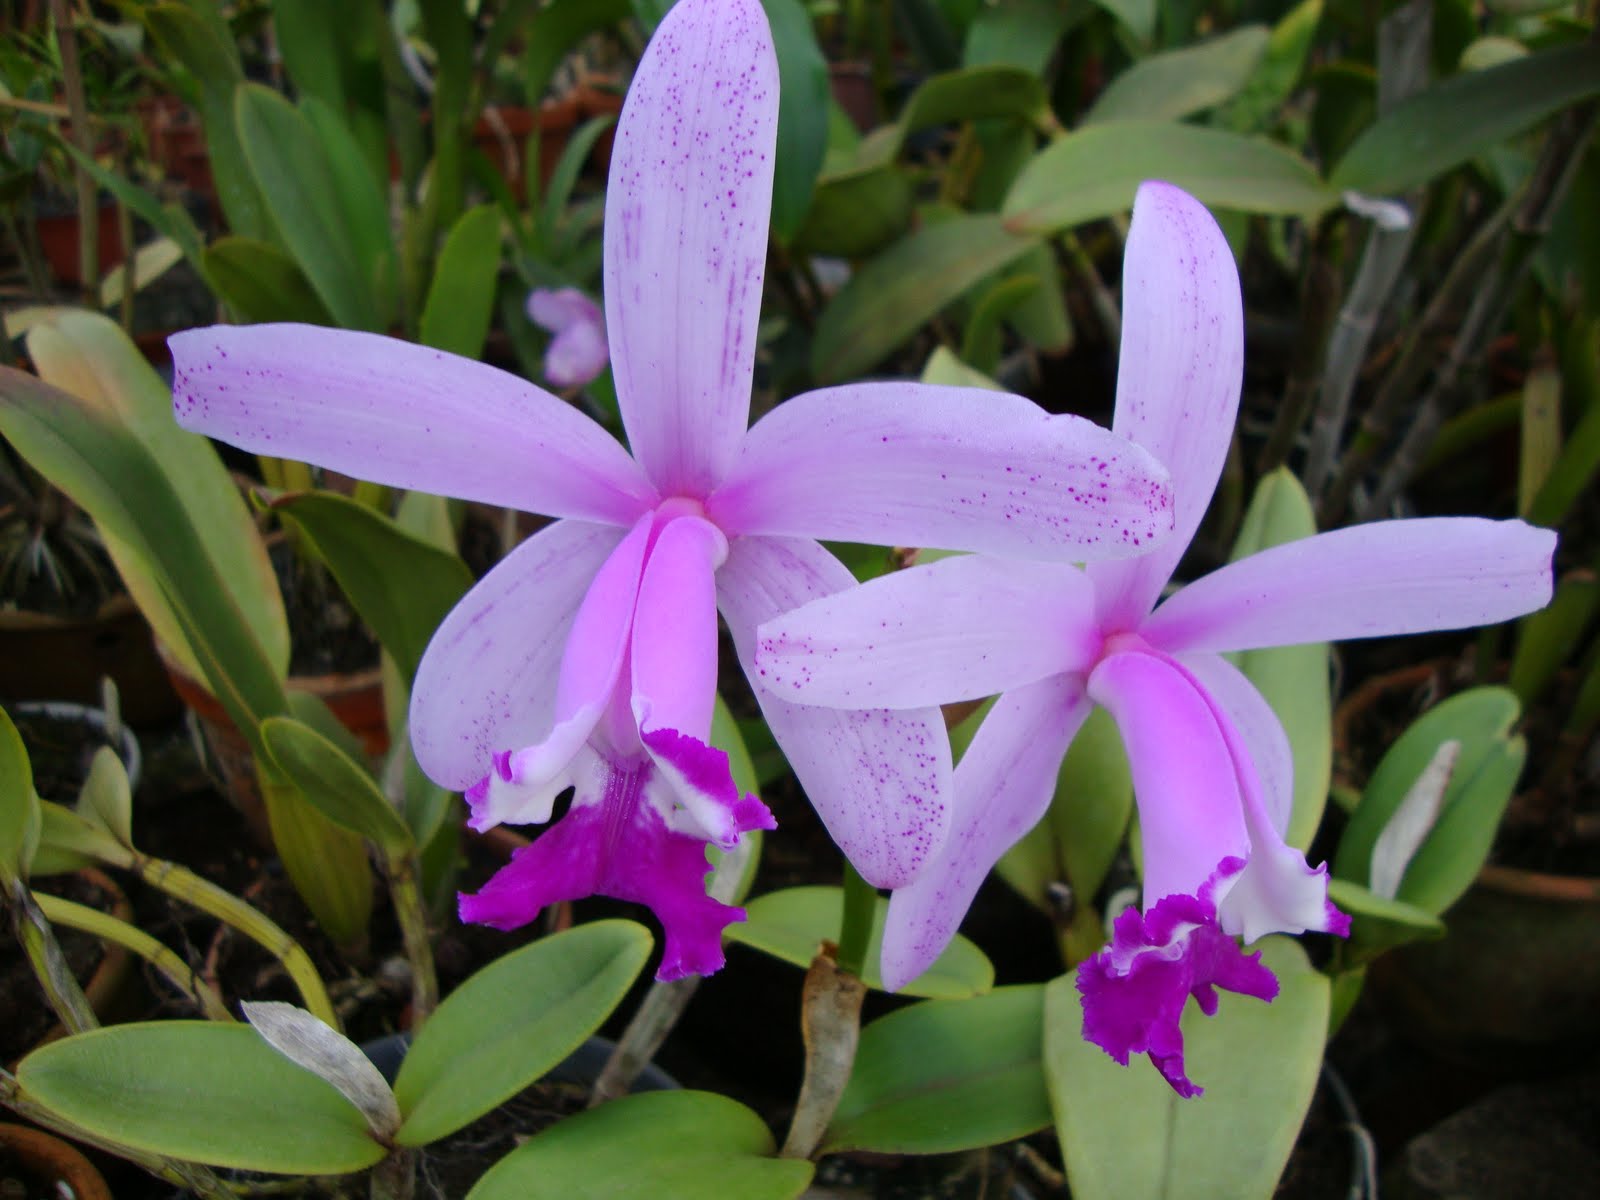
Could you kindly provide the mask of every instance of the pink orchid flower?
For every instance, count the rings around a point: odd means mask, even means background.
[[[746,431],[766,251],[778,102],[777,61],[759,0],[682,0],[661,23],[640,64],[618,125],[603,232],[606,324],[621,414],[636,459],[588,417],[524,380],[468,360],[377,336],[296,325],[206,328],[173,337],[179,423],[248,449],[310,461],[362,478],[560,517],[517,548],[465,597],[436,632],[415,678],[409,724],[419,765],[441,785],[466,790],[473,828],[547,822],[560,792],[575,788],[570,811],[460,907],[463,918],[508,928],[530,921],[544,905],[597,893],[648,904],[666,930],[659,979],[714,971],[723,963],[720,930],[744,914],[705,895],[706,843],[727,847],[773,819],[758,798],[738,794],[724,754],[707,745],[715,695],[719,609],[748,674],[757,623],[854,583],[849,571],[813,538],[990,549],[1020,556],[1075,559],[1134,554],[1171,528],[1167,474],[1148,453],[1083,420],[1050,416],[1022,397],[897,382],[836,387],[791,399]],[[943,843],[949,826],[950,750],[937,709],[840,711],[791,704],[756,685],[765,716],[830,833],[866,879],[884,888],[908,885]]]
[[[1505,620],[1543,606],[1549,600],[1554,533],[1522,523],[1468,518],[1397,520],[1344,529],[1272,548],[1223,567],[1154,607],[1210,502],[1234,428],[1242,375],[1243,327],[1239,284],[1230,249],[1206,209],[1175,186],[1148,182],[1139,189],[1124,262],[1124,319],[1114,428],[1165,461],[1172,472],[1178,522],[1174,538],[1136,559],[1087,567],[955,557],[874,581],[858,590],[814,602],[758,628],[757,669],[764,684],[793,702],[898,707],[1000,695],[955,772],[953,830],[925,870],[891,897],[882,950],[882,978],[897,987],[919,974],[949,942],[981,882],[1004,852],[1044,815],[1068,744],[1094,705],[1108,709],[1120,730],[1131,767],[1143,838],[1144,909],[1119,916],[1111,944],[1079,969],[1085,1036],[1125,1065],[1133,1052],[1145,1052],[1181,1096],[1200,1093],[1184,1074],[1180,1015],[1190,995],[1211,1015],[1218,987],[1271,1000],[1278,985],[1267,967],[1236,945],[1273,932],[1347,932],[1349,920],[1327,901],[1326,866],[1314,870],[1284,841],[1292,800],[1292,760],[1286,734],[1264,697],[1220,654],[1272,646],[1449,629]]]
[[[598,305],[580,290],[568,287],[558,289],[536,288],[528,294],[526,310],[530,320],[553,335],[544,355],[543,369],[546,381],[559,388],[582,387],[604,372],[609,356],[603,316]]]

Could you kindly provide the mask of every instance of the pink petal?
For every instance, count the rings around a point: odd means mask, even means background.
[[[783,403],[751,428],[733,472],[707,503],[708,514],[728,533],[799,536],[979,551],[1021,557],[1085,560],[1141,554],[1169,530],[1171,502],[1164,469],[1150,455],[1080,418],[1049,415],[1024,398],[987,390],[895,382],[852,385],[811,392]]]
[[[603,328],[603,317],[599,306],[582,291],[576,288],[567,287],[558,289],[536,288],[529,292],[526,303],[526,311],[530,320],[550,333],[558,333],[575,325],[591,325]]]
[[[550,289],[535,288],[529,294],[525,308],[531,320],[553,334],[544,357],[543,369],[546,379],[555,386],[565,388],[584,386],[598,376],[607,366],[609,355],[602,312],[597,304],[577,288]]]
[[[1180,1097],[1191,1098],[1203,1093],[1185,1075],[1180,1018],[1191,995],[1208,1016],[1217,1010],[1216,987],[1270,1001],[1278,992],[1277,980],[1262,962],[1260,953],[1245,955],[1218,927],[1209,883],[1196,895],[1169,895],[1144,914],[1129,908],[1115,921],[1113,943],[1080,966],[1076,980],[1084,1011],[1083,1036],[1126,1067],[1130,1054],[1144,1052]]]
[[[668,728],[643,732],[642,738],[656,769],[656,775],[669,790],[675,804],[683,806],[673,827],[692,826],[688,831],[726,851],[736,848],[741,834],[755,829],[770,830],[777,827],[774,817],[756,795],[741,795],[732,778],[728,754]]]
[[[623,767],[591,752],[576,781],[577,791],[569,813],[522,850],[476,894],[460,896],[460,918],[508,930],[530,922],[548,904],[599,894],[648,905],[662,924],[665,935],[664,955],[656,978],[673,979],[692,974],[710,974],[722,966],[721,932],[727,924],[744,919],[744,911],[720,903],[706,895],[705,878],[710,869],[703,840],[669,829],[648,761]]]
[[[1195,895],[1226,858],[1248,859],[1250,848],[1234,760],[1220,731],[1212,706],[1176,665],[1141,651],[1112,653],[1098,665],[1087,681],[1089,697],[1110,711],[1122,736],[1132,774],[1144,852],[1144,894],[1146,909],[1169,895]]]
[[[1259,778],[1263,801],[1272,827],[1280,839],[1287,832],[1292,815],[1294,796],[1294,771],[1292,750],[1285,730],[1271,706],[1245,675],[1221,656],[1203,653],[1175,655],[1176,661],[1195,678],[1208,695],[1230,719]]]
[[[762,686],[752,663],[758,624],[809,600],[854,586],[854,579],[841,563],[816,543],[800,539],[744,537],[731,541],[729,557],[717,575],[719,602],[743,666],[774,735],[829,832],[863,877],[876,887],[900,887],[910,882],[942,844],[950,824],[951,751],[938,708],[842,710],[792,704]]]
[[[764,12],[758,0],[682,0],[663,19],[638,66],[617,129],[604,220],[604,295],[614,377],[628,438],[641,464],[663,494],[705,495],[731,465],[746,424],[766,253],[779,95],[777,64]]]
[[[757,631],[756,668],[763,685],[786,699],[841,708],[875,705],[904,708],[984,697],[1061,672],[1086,670],[1100,653],[1100,638],[1093,622],[1094,594],[1084,573],[1070,565],[960,556],[884,576],[865,585],[820,599],[763,624]]]
[[[242,327],[216,326],[178,333],[169,340],[175,363],[174,412],[180,425],[253,452],[304,461],[377,482],[558,516],[628,525],[654,502],[653,490],[618,442],[577,409],[518,377],[454,355],[378,335],[304,325],[271,324]]]
[[[441,623],[421,661],[412,693],[409,727],[419,765],[441,786],[463,790],[482,778],[495,752],[533,743],[548,735],[555,720],[557,687],[573,621],[593,578],[623,538],[622,529],[561,520],[523,542],[472,589]]]
[[[1517,520],[1499,521],[1461,517],[1387,521],[1337,530],[1271,548],[1225,566],[1176,593],[1146,621],[1141,631],[1152,644],[1168,650],[1226,651],[1460,628],[1503,621],[1542,607],[1550,598],[1555,533]]]
[[[704,742],[709,734],[716,689],[718,646],[715,571],[727,555],[727,541],[716,527],[698,517],[683,517],[667,521],[655,540],[638,594],[632,650],[632,708],[641,730],[666,727]]]
[[[891,894],[882,943],[881,970],[886,988],[896,990],[925,972],[951,942],[979,887],[1003,854],[1040,820],[1049,806],[1064,753],[1091,708],[1078,678],[1056,675],[1004,694],[986,718],[954,773],[952,829],[942,848],[914,880]]]
[[[1175,532],[1156,551],[1122,565],[1092,568],[1091,574],[1102,587],[1102,618],[1108,627],[1130,628],[1149,611],[1187,547],[1210,502],[1234,429],[1243,369],[1243,326],[1240,287],[1232,252],[1212,216],[1198,201],[1170,184],[1149,181],[1138,189],[1125,254],[1123,276],[1123,326],[1113,430],[1150,451],[1170,472],[1175,505]]]

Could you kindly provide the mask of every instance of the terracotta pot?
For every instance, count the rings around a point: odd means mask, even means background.
[[[26,611],[0,611],[0,702],[30,699],[64,700],[85,704],[99,703],[101,678],[110,677],[117,686],[124,720],[138,726],[165,723],[176,717],[182,708],[156,653],[151,631],[131,599],[125,593],[108,600],[92,617],[76,619]]]
[[[0,1149],[28,1175],[42,1191],[83,1200],[112,1200],[112,1194],[102,1175],[85,1156],[69,1143],[49,1133],[17,1124],[0,1124]]]
[[[194,714],[227,797],[245,817],[257,839],[265,846],[273,845],[264,804],[257,785],[251,748],[218,700],[162,649],[160,658],[175,691]],[[368,755],[380,755],[389,748],[388,726],[383,699],[381,668],[375,667],[360,672],[311,676],[290,676],[287,688],[312,694],[325,702],[342,724],[357,736]]]
[[[63,285],[77,285],[83,283],[80,259],[80,219],[76,211],[59,215],[42,215],[34,218],[40,244],[53,276]],[[106,199],[98,205],[98,270],[101,276],[122,262],[125,254],[116,207],[112,200]]]

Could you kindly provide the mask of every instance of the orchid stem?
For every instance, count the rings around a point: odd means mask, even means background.
[[[848,861],[844,864],[843,907],[837,953],[836,957],[839,970],[858,977],[863,976],[878,903],[878,891],[865,881]]]
[[[674,980],[654,982],[618,1042],[596,1081],[589,1102],[591,1108],[626,1094],[641,1071],[650,1063],[670,1032],[675,1026],[700,983],[699,977],[690,976]]]
[[[391,898],[412,974],[412,1031],[418,1030],[438,1005],[438,983],[427,921],[426,907],[419,887],[417,854],[413,852],[391,857],[388,867]]]
[[[825,943],[806,974],[802,999],[802,1030],[805,1046],[805,1071],[796,1109],[780,1155],[786,1158],[810,1158],[817,1153],[850,1078],[859,1042],[861,1009],[867,988],[860,978],[837,963],[832,946]]]
[[[70,1033],[77,1034],[97,1028],[99,1023],[56,938],[51,925],[37,903],[30,889],[20,879],[6,879],[7,903],[11,910],[13,930],[52,1009],[61,1023]]]

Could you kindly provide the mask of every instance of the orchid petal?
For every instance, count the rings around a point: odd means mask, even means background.
[[[981,389],[890,382],[844,386],[808,393],[783,403],[751,428],[731,475],[707,501],[707,512],[727,533],[800,536],[979,551],[1026,558],[1085,560],[1141,554],[1169,530],[1171,501],[1164,468],[1145,451],[1078,417],[1051,416],[1023,397]]]
[[[1126,1067],[1131,1053],[1144,1052],[1180,1097],[1191,1098],[1203,1093],[1185,1074],[1180,1019],[1191,995],[1207,1015],[1214,1015],[1218,1005],[1216,987],[1270,1001],[1278,994],[1278,981],[1261,961],[1261,954],[1246,955],[1218,928],[1209,883],[1196,895],[1168,895],[1143,915],[1132,908],[1123,912],[1114,924],[1113,943],[1079,967],[1076,984],[1082,996],[1084,1037]]]
[[[669,790],[673,804],[682,806],[671,825],[727,851],[736,848],[741,834],[755,829],[770,830],[776,828],[775,818],[756,795],[741,795],[732,777],[728,753],[667,728],[641,733],[659,778]]]
[[[903,708],[984,697],[1061,672],[1087,670],[1100,650],[1100,636],[1093,625],[1094,595],[1087,577],[1070,565],[960,556],[894,573],[809,604],[763,624],[757,631],[756,667],[760,683],[786,699],[841,708],[871,705]]]
[[[1193,676],[1230,719],[1259,778],[1263,800],[1270,823],[1280,840],[1286,833],[1293,813],[1294,791],[1293,755],[1289,739],[1276,713],[1250,680],[1228,661],[1214,654],[1194,653],[1173,656],[1178,663]]]
[[[727,541],[718,529],[702,518],[684,517],[668,521],[655,540],[639,591],[632,650],[632,708],[640,730],[668,728],[702,741],[709,735],[716,689],[718,646],[715,571],[727,554]]]
[[[658,980],[713,972],[722,966],[721,932],[726,925],[744,918],[743,910],[722,904],[706,895],[705,878],[710,869],[703,840],[672,830],[663,815],[660,800],[652,795],[649,765],[621,766],[587,750],[574,778],[577,790],[569,813],[521,850],[477,894],[460,896],[460,918],[506,930],[527,924],[548,904],[600,894],[649,906],[661,923],[666,936]]]
[[[662,20],[634,76],[616,133],[604,218],[604,296],[616,390],[630,443],[649,477],[666,494],[705,494],[730,467],[746,425],[766,252],[779,97],[777,61],[759,0],[681,0]]]
[[[1145,448],[1169,469],[1175,504],[1174,534],[1153,552],[1122,565],[1092,568],[1091,575],[1103,586],[1101,616],[1109,626],[1129,628],[1150,610],[1191,540],[1211,500],[1233,434],[1243,370],[1243,324],[1240,286],[1232,252],[1214,219],[1200,202],[1170,184],[1149,181],[1138,189],[1124,258],[1122,332],[1113,430]]]
[[[1190,650],[1226,651],[1462,628],[1507,620],[1543,606],[1551,596],[1551,560],[1557,535],[1521,521],[1458,517],[1387,521],[1346,528],[1276,546],[1225,566],[1181,590],[1153,613],[1140,630],[1150,643],[1169,651]]]
[[[576,615],[592,579],[625,536],[619,528],[562,520],[533,535],[503,560],[462,599],[439,626],[422,659],[412,692],[409,727],[418,763],[434,782],[452,789],[465,789],[482,778],[495,753],[535,742],[551,732],[563,659]]]
[[[612,436],[572,406],[514,375],[441,351],[373,334],[294,324],[215,326],[174,334],[169,342],[175,360],[174,413],[180,425],[253,452],[307,461],[363,479],[528,511],[626,525],[655,503],[653,489]]]
[[[978,889],[1003,854],[1042,818],[1050,803],[1063,755],[1091,708],[1079,678],[1056,675],[1003,694],[978,731],[954,773],[952,829],[939,852],[908,886],[895,890],[890,897],[881,951],[881,976],[888,990],[897,990],[926,971],[952,940]]]
[[[1250,849],[1235,765],[1209,702],[1176,665],[1142,651],[1109,654],[1095,669],[1088,681],[1088,695],[1111,712],[1122,736],[1132,774],[1144,849],[1144,896],[1147,909],[1168,895],[1195,895],[1226,858],[1249,859]]]
[[[875,887],[900,887],[910,882],[937,851],[949,830],[951,771],[949,742],[938,708],[841,710],[791,704],[763,686],[753,663],[758,624],[808,601],[855,585],[849,571],[821,546],[803,539],[746,538],[732,540],[728,560],[717,573],[718,597],[740,659],[772,731],[828,831],[862,876]]]
[[[563,388],[581,387],[589,383],[601,374],[608,362],[609,352],[603,329],[598,322],[594,324],[575,324],[556,334],[547,348],[543,363],[544,376],[555,386]]]

